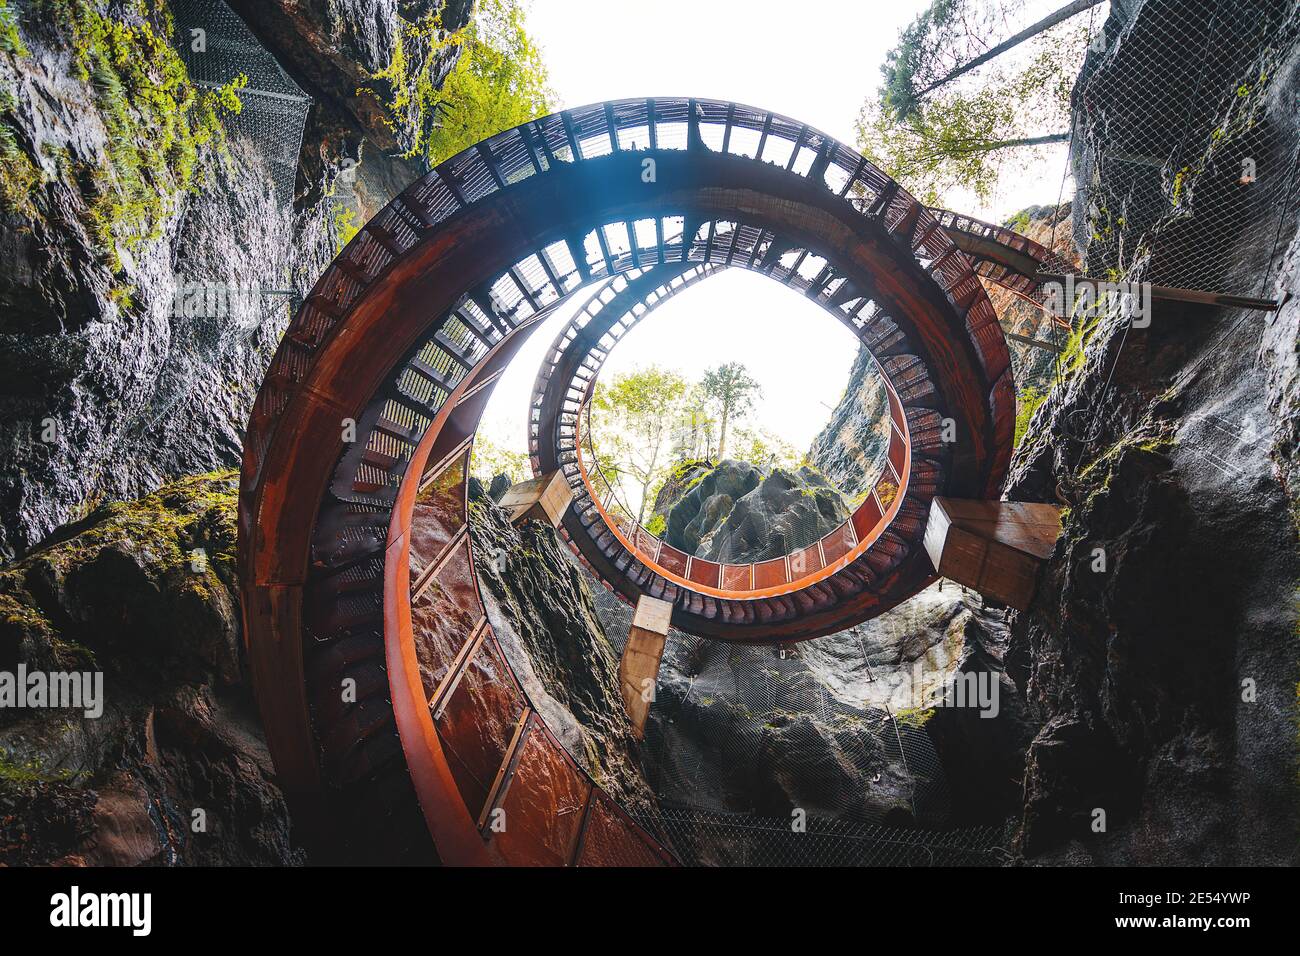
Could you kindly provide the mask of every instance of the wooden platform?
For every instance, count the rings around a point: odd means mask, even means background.
[[[642,595],[639,599],[619,667],[620,688],[626,709],[638,739],[643,738],[645,725],[671,620],[672,603]]]
[[[501,498],[500,505],[510,512],[510,522],[515,523],[525,520],[544,520],[554,527],[558,526],[572,499],[572,492],[563,475],[557,470],[533,479],[515,484]]]
[[[1011,607],[1024,610],[1033,598],[1041,566],[1051,555],[1060,532],[1061,507],[1048,504],[958,499],[935,497],[932,502],[924,543],[932,563],[941,575]]]

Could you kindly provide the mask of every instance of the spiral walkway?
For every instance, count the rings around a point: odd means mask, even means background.
[[[794,288],[851,328],[873,353],[889,390],[892,433],[887,472],[849,522],[809,549],[755,566],[712,565],[618,533],[588,493],[564,518],[566,535],[605,580],[628,597],[645,592],[673,602],[673,624],[702,635],[743,642],[801,639],[843,628],[895,605],[934,579],[920,540],[932,496],[997,497],[1009,464],[1015,404],[1007,345],[976,270],[997,268],[999,247],[1033,260],[1023,236],[980,236],[992,254],[971,257],[943,222],[855,151],[798,121],[738,104],[696,99],[636,99],[595,104],[538,119],[479,143],[416,181],[372,220],[329,267],[287,330],[256,401],[247,432],[239,517],[246,634],[257,694],[280,781],[309,832],[342,835],[346,859],[464,864],[672,863],[672,855],[623,813],[545,726],[512,673],[484,613],[467,533],[466,485],[470,445],[493,385],[526,338],[562,300],[593,284],[610,283],[613,299],[584,311],[589,323],[549,359],[552,388],[531,409],[537,467],[574,464],[574,391],[592,380],[582,370],[636,306],[724,266],[750,269]],[[1018,259],[999,280],[1015,281],[1030,268]]]

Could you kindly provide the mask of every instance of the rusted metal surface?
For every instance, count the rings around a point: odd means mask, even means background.
[[[620,339],[666,300],[726,267],[708,263],[697,266],[682,264],[654,267],[620,276],[600,289],[558,334],[544,358],[533,391],[529,434],[532,465],[537,472],[559,467],[569,480],[577,502],[573,519],[566,523],[566,537],[588,564],[629,601],[641,593],[655,593],[656,575],[673,585],[722,599],[749,600],[787,593],[832,575],[864,550],[894,518],[899,507],[882,508],[879,486],[850,520],[814,545],[781,559],[750,565],[719,565],[681,553],[641,528],[627,530],[610,516],[595,493],[589,468],[595,465],[579,437],[599,371]],[[945,210],[931,210],[980,275],[1031,299],[1039,295],[1039,269],[1061,262],[1039,244],[1009,229]],[[898,359],[897,340],[876,347],[886,355],[877,366],[891,394],[890,410],[893,426],[886,473],[877,482],[905,501],[908,473],[903,461],[909,448],[904,407],[935,392],[924,364],[909,357]],[[762,614],[758,608],[730,609],[732,618],[743,619],[747,610]],[[926,501],[918,501],[912,513],[924,513]]]
[[[609,515],[593,487],[580,435],[599,370],[619,339],[664,301],[717,271],[717,266],[667,266],[618,277],[593,296],[557,336],[545,358],[533,392],[530,438],[531,461],[536,472],[559,467],[574,489],[575,509],[564,525],[569,541],[613,588],[632,600],[640,593],[664,598],[674,586],[719,599],[719,617],[733,622],[780,615],[788,605],[774,598],[811,587],[850,566],[884,534],[904,506],[911,470],[907,406],[923,409],[936,390],[924,365],[902,347],[899,334],[883,345],[868,332],[863,340],[876,343],[884,358],[877,366],[887,389],[892,427],[889,454],[873,494],[858,509],[858,515],[824,535],[823,539],[778,561],[761,562],[763,566],[720,564],[682,553],[642,528],[627,532]],[[835,586],[841,595],[865,585],[861,576],[844,576]],[[915,534],[920,526],[913,520],[891,529]],[[915,514],[924,514],[924,495],[907,505]],[[879,495],[887,488],[894,495],[882,508]]]
[[[269,742],[285,792],[326,828],[361,828],[381,852],[461,863],[573,861],[584,855],[583,824],[573,828],[560,815],[591,822],[591,796],[577,767],[543,743],[549,732],[531,717],[510,756],[514,775],[481,798],[486,770],[514,706],[504,674],[476,693],[473,683],[495,667],[460,523],[451,511],[463,485],[446,471],[467,448],[494,382],[548,309],[583,287],[627,273],[671,266],[734,266],[755,269],[795,288],[857,329],[895,381],[921,366],[934,389],[924,401],[895,396],[900,448],[890,459],[898,481],[880,485],[851,524],[859,541],[897,509],[872,545],[830,576],[760,601],[735,602],[664,580],[676,617],[731,640],[816,635],[880,612],[925,585],[934,576],[916,543],[927,500],[939,491],[968,498],[996,495],[1008,465],[1015,407],[1006,345],[980,281],[934,217],[857,153],[803,124],[753,108],[706,100],[623,100],[555,114],[494,136],[418,180],[365,226],[326,272],[289,326],[256,401],[247,431],[239,515],[246,640]],[[513,837],[479,831],[480,813],[500,796],[529,822]],[[450,729],[458,696],[477,694],[495,716],[482,732]],[[743,572],[787,590],[798,570],[784,567]],[[419,613],[425,598],[455,603],[444,616]],[[333,704],[347,679],[357,679],[358,701]],[[949,446],[939,440],[942,420],[951,417],[959,439]],[[536,796],[527,774],[535,771],[552,796]],[[413,821],[423,821],[424,842],[412,835]]]

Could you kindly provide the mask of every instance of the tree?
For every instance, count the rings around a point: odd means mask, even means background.
[[[932,81],[915,93],[916,98],[922,96],[993,59],[1009,51],[1013,48],[1077,14],[1100,4],[1104,0],[1074,0],[1004,41],[956,67],[941,77]]]
[[[459,59],[440,90],[435,105],[436,118],[428,136],[426,155],[431,167],[502,130],[509,129],[553,111],[554,93],[549,89],[547,71],[537,47],[526,31],[525,15],[518,0],[479,0],[477,15],[466,29]]]
[[[670,462],[669,447],[675,429],[680,421],[689,384],[678,372],[653,366],[614,376],[609,384],[598,383],[592,398],[591,446],[608,478],[630,476],[639,486],[639,503],[635,517],[638,526],[643,522],[650,490]]]
[[[1010,31],[1011,16],[1023,7],[1023,0],[936,0],[903,31],[882,68],[883,82],[876,95],[865,102],[857,119],[857,137],[863,152],[927,204],[942,204],[944,193],[955,186],[972,190],[981,201],[988,201],[1007,163],[1024,155],[1024,151],[1068,139],[1069,94],[1084,50],[1088,24],[1047,17],[1016,42],[1030,44],[1013,57],[1004,56],[982,71],[978,81],[957,83],[951,78],[1003,45],[992,42]]]
[[[691,385],[683,399],[681,417],[674,434],[673,453],[678,461],[707,459],[712,455],[716,421],[708,409],[709,398],[699,382]]]
[[[706,371],[702,383],[705,394],[719,406],[719,427],[718,460],[725,459],[728,428],[731,420],[747,411],[761,394],[759,383],[751,377],[742,363],[726,363]]]
[[[479,0],[474,18],[462,29],[451,33],[442,28],[440,10],[413,20],[401,20],[390,63],[371,78],[387,84],[365,88],[383,102],[389,123],[398,137],[406,157],[423,157],[431,167],[492,135],[553,111],[554,93],[549,89],[547,71],[537,47],[528,34],[520,0]],[[434,84],[439,69],[451,49],[458,48],[456,62],[439,87]]]
[[[807,456],[781,437],[761,429],[736,428],[736,453],[732,456],[749,463],[766,469],[779,468],[794,470],[804,463]]]
[[[471,455],[470,474],[488,482],[498,474],[505,474],[514,484],[529,478],[528,456],[522,452],[512,450],[496,443],[481,430],[475,437]]]

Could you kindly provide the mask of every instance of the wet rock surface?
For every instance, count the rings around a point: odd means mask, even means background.
[[[470,480],[470,512],[477,573],[491,625],[521,683],[550,728],[573,757],[629,811],[644,812],[652,807],[654,800],[643,776],[639,747],[632,733],[619,691],[617,654],[611,647],[593,602],[590,586],[548,524],[526,520],[517,528],[510,525],[507,514],[487,495],[480,481]]]
[[[0,671],[102,673],[102,715],[61,708],[0,710],[0,863],[101,865],[298,864],[305,858],[293,843],[289,818],[262,735],[243,662],[234,563],[236,474],[228,472],[173,483],[144,500],[102,508],[30,555],[0,571]]]
[[[1121,315],[1104,319],[1084,347],[1081,367],[1036,414],[1014,463],[1007,495],[1020,500],[1064,500],[1070,510],[1033,607],[1014,622],[1007,666],[1042,726],[1028,750],[1019,849],[1034,861],[1115,864],[1284,864],[1297,860],[1296,695],[1298,663],[1295,595],[1300,565],[1296,534],[1295,459],[1297,309],[1294,244],[1281,243],[1276,263],[1254,246],[1257,227],[1199,240],[1198,253],[1215,255],[1221,280],[1235,287],[1278,276],[1276,291],[1291,297],[1275,316],[1157,302],[1149,329],[1130,328]],[[1294,49],[1275,80],[1265,120],[1294,148],[1297,59]],[[1135,5],[1112,15],[1128,33],[1161,29]],[[1282,237],[1295,234],[1295,219],[1278,228]]]
[[[167,479],[239,463],[248,410],[289,315],[285,290],[307,290],[334,252],[333,225],[324,207],[295,214],[278,202],[256,151],[240,139],[198,149],[198,187],[170,197],[152,238],[114,251],[120,266],[92,234],[98,188],[75,170],[96,168],[113,146],[113,117],[93,82],[76,78],[71,37],[44,19],[19,11],[26,53],[0,54],[0,85],[15,101],[7,120],[21,158],[39,170],[38,182],[20,205],[8,205],[0,219],[0,244],[7,266],[0,275],[0,459],[0,559],[23,551],[100,501],[138,497]],[[195,309],[176,308],[176,292],[189,283],[217,286],[233,293]],[[105,4],[107,15],[134,24],[139,17],[125,4]],[[141,126],[141,149],[157,130]],[[167,24],[160,18],[151,29],[164,36]]]
[[[889,429],[887,396],[874,360],[867,348],[860,346],[850,372],[845,392],[826,425],[815,438],[809,451],[809,459],[834,486],[851,498],[868,492],[880,474],[888,449]]]
[[[396,101],[389,80],[375,76],[389,69],[398,51],[401,19],[414,23],[436,13],[444,33],[454,31],[468,24],[472,10],[471,0],[272,0],[230,0],[232,6],[314,102],[304,139],[298,189],[300,200],[308,204],[320,199],[324,188],[343,161],[357,162],[355,192],[364,222],[424,171],[418,160],[401,156],[411,148],[421,121],[415,101],[407,102],[404,113],[395,117],[382,105]],[[460,47],[435,49],[430,35],[408,32],[401,37],[401,55],[413,75],[423,72],[437,89],[455,65]]]
[[[950,585],[931,587],[883,616],[843,632],[789,646],[742,647],[703,640],[671,628],[647,725],[645,767],[658,798],[666,805],[787,820],[795,807],[819,818],[910,826],[918,822],[935,826],[1001,823],[1018,809],[1024,749],[1036,728],[1002,666],[1008,635],[1003,611],[985,608],[977,596]],[[626,640],[633,610],[570,558],[587,581],[601,625],[618,653]],[[937,700],[951,701],[954,676],[980,672],[998,684],[997,716],[980,718],[978,707],[938,707]]]

